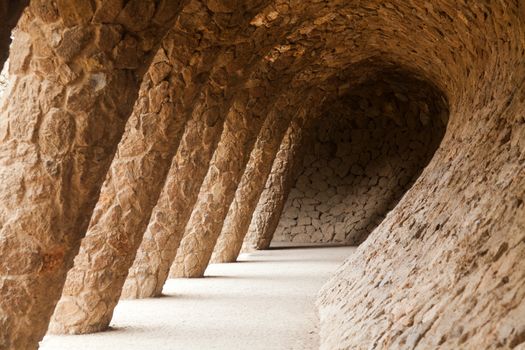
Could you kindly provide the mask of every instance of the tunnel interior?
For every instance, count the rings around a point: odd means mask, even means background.
[[[297,174],[290,191],[274,236],[274,242],[315,243],[340,243],[355,245],[361,243],[395,205],[416,179],[432,157],[444,136],[449,113],[446,97],[437,87],[410,71],[390,68],[381,70],[334,101],[326,104],[312,126],[302,154],[302,161],[297,170]]]
[[[0,69],[9,57],[9,82],[0,102],[0,349],[35,349],[45,333],[89,333],[107,330],[120,299],[160,297],[168,277],[203,278],[210,262],[236,262],[240,251],[269,250],[271,243],[306,243],[358,245],[348,257],[316,295],[320,349],[520,348],[525,342],[525,2],[520,0],[455,1],[227,0],[96,0],[0,0]]]

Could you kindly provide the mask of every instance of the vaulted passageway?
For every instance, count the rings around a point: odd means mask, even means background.
[[[524,1],[380,0],[363,1],[229,0],[70,0],[0,1],[0,66],[4,64],[9,46],[9,83],[0,103],[0,349],[35,349],[48,328],[54,333],[88,333],[106,330],[120,298],[159,297],[168,277],[203,277],[209,262],[235,262],[240,250],[267,249],[273,241],[361,244],[322,288],[317,299],[321,349],[378,348],[516,348],[525,342],[525,5]]]
[[[414,77],[407,71],[392,72],[380,71],[376,76],[351,89],[348,94],[329,104],[313,126],[293,181],[285,205],[273,239],[278,242],[311,243],[340,243],[356,245],[362,242],[382,220],[416,179],[432,157],[443,137],[448,119],[448,106],[444,95],[434,87]]]

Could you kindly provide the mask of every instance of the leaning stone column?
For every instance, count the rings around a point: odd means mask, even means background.
[[[11,34],[12,30],[16,25],[23,11],[29,2],[29,0],[0,0],[0,71],[2,70],[3,66],[9,55],[9,46],[11,42]]]
[[[225,129],[211,165],[200,191],[196,205],[186,226],[186,230],[169,273],[169,277],[202,277],[211,257],[216,242],[220,234],[224,220],[232,201],[260,129],[269,111],[284,87],[292,87],[295,74],[308,64],[303,55],[304,51],[287,50],[270,59],[266,56],[258,69],[240,90],[236,101],[227,118]],[[286,67],[290,67],[290,74],[284,75],[277,79],[267,80],[270,71],[275,76],[281,73]]]
[[[51,333],[84,333],[97,331],[105,328],[109,325],[113,309],[118,301],[122,286],[154,206],[157,200],[173,157],[180,141],[188,113],[181,113],[181,91],[185,88],[194,89],[195,82],[182,83],[177,77],[179,72],[176,67],[177,61],[189,61],[192,57],[191,53],[184,55],[185,50],[180,50],[180,36],[170,32],[158,52],[142,85],[137,102],[103,187],[86,236],[82,241],[80,251],[75,260],[74,266],[68,273],[62,296],[57,306],[48,330]]]
[[[235,56],[228,40],[229,36],[241,32],[246,35],[238,26],[225,31],[215,25],[215,15],[201,1],[191,1],[183,10],[177,23],[163,43],[170,48],[169,53],[160,53],[163,64],[160,68],[167,81],[160,90],[156,87],[148,87],[146,91],[151,111],[140,118],[136,124],[143,128],[152,128],[143,140],[143,132],[133,134],[122,142],[123,157],[114,161],[114,176],[106,182],[107,191],[103,191],[97,210],[100,215],[95,215],[70,278],[72,284],[67,284],[62,301],[56,311],[53,325],[49,331],[64,333],[87,333],[102,330],[108,327],[115,307],[121,294],[129,269],[132,265],[138,248],[164,184],[181,136],[182,126],[191,114],[202,124],[210,127],[210,138],[202,138],[198,135],[183,147],[187,150],[196,147],[197,142],[202,142],[203,147],[213,149],[216,144],[214,137],[220,127],[228,105],[226,96],[232,82],[243,79],[238,69],[228,80],[224,80],[225,70],[236,68],[228,59]],[[163,115],[161,107],[164,100],[168,115]],[[164,149],[164,153],[158,154],[153,151],[157,148]],[[82,281],[87,279],[91,282],[88,286]],[[154,70],[152,76],[161,74]],[[170,98],[162,98],[167,93]]]
[[[173,26],[178,2],[150,1],[128,1],[124,6],[119,2],[66,1],[33,3],[20,21],[11,52],[10,75],[14,80],[6,94],[5,104],[0,109],[0,288],[0,348],[19,349],[35,349],[45,332],[54,307],[59,298],[66,275],[86,230],[103,181],[136,99],[142,77],[168,28]]]
[[[265,29],[264,36],[259,35],[261,31],[258,23],[251,20],[250,24],[242,22],[236,27],[238,31],[228,42],[235,42],[230,51],[226,51],[219,61],[224,65],[218,72],[227,72],[227,89],[223,96],[216,96],[217,104],[212,106],[203,104],[196,108],[216,110],[218,118],[205,120],[197,112],[187,126],[180,146],[169,171],[165,185],[154,210],[133,264],[129,272],[120,298],[143,298],[159,296],[161,292],[176,254],[187,223],[197,200],[201,186],[208,170],[211,159],[221,135],[224,118],[227,114],[233,97],[232,93],[259,64],[261,59],[282,34],[281,28]],[[252,14],[244,16],[245,19],[252,19],[255,8],[249,9]],[[217,75],[216,81],[222,81],[221,76]],[[244,50],[255,46],[257,50]]]
[[[202,277],[207,266],[227,212],[257,136],[265,118],[268,99],[260,98],[256,103],[260,106],[248,106],[248,102],[257,99],[253,92],[258,93],[264,86],[254,86],[249,90],[241,91],[226,120],[225,127],[220,141],[201,189],[194,209],[186,227],[186,231],[182,240],[170,273],[174,277]]]
[[[224,223],[221,234],[216,244],[212,259],[214,263],[234,262],[239,253],[250,223],[251,218],[272,167],[272,164],[293,115],[297,118],[303,118],[306,111],[304,107],[297,114],[295,104],[291,107],[286,104],[287,99],[280,99],[268,116],[259,135],[245,171],[240,182]]]
[[[303,118],[299,118],[292,121],[283,139],[276,157],[273,163],[271,171],[252,218],[244,243],[243,249],[247,250],[258,249],[267,249],[271,241],[289,192],[292,186],[296,169],[301,160],[301,152],[307,133],[306,129],[308,124]]]
[[[122,291],[121,298],[142,298],[160,295],[163,286],[168,274],[169,268],[177,249],[186,223],[190,215],[213,154],[223,129],[225,109],[231,104],[215,95],[215,98],[197,104],[191,120],[187,124],[179,149],[173,160],[160,196],[152,214],[134,262],[130,269]],[[217,105],[210,105],[213,99]]]

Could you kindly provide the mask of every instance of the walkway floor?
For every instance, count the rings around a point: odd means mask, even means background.
[[[348,247],[326,247],[318,248],[300,247],[296,248],[278,248],[241,255],[239,263],[210,265],[204,279],[173,279],[168,281],[164,289],[165,296],[157,299],[132,300],[120,302],[116,309],[110,331],[88,335],[64,336],[46,336],[40,346],[40,350],[121,350],[148,349],[155,350],[262,349],[267,350],[290,349],[317,349],[316,316],[314,302],[316,293],[329,276],[355,248]]]

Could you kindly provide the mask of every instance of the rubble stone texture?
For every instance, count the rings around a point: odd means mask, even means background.
[[[47,332],[54,333],[89,333],[107,328],[116,305],[129,268],[133,262],[134,256],[161,190],[174,154],[181,138],[187,115],[183,113],[180,101],[185,83],[178,79],[178,71],[172,68],[176,63],[173,57],[182,60],[183,56],[178,49],[179,36],[171,31],[164,40],[142,84],[137,101],[105,181],[87,233],[82,242],[79,253],[75,258],[74,267],[70,270],[60,299]],[[185,58],[188,63],[192,56]]]
[[[224,52],[216,56],[216,69],[212,74],[211,82],[207,87],[210,93],[201,95],[203,100],[193,105],[193,117],[188,124],[179,150],[174,159],[158,202],[153,212],[142,242],[123,289],[122,298],[141,298],[159,296],[161,292],[176,254],[186,226],[198,197],[199,191],[205,177],[214,152],[223,130],[224,121],[235,95],[231,92],[240,86],[254,69],[265,69],[264,60],[262,66],[254,57],[266,55],[268,42],[276,39],[271,35],[260,36],[260,28],[247,21],[243,26],[236,26],[220,34],[234,37],[238,44],[232,47],[225,46]],[[255,41],[262,47],[257,55],[244,53],[237,57],[236,53],[245,46],[252,46]],[[250,21],[253,15],[247,15],[258,10],[257,3],[252,3],[253,7],[248,7],[245,18]],[[212,53],[208,53],[207,57],[217,51],[217,47],[211,46]],[[194,17],[195,11],[196,10],[184,10]],[[220,20],[220,15],[216,15],[214,21]],[[187,20],[191,24],[191,17]],[[197,51],[198,56],[203,55]]]
[[[241,96],[230,112],[226,121],[226,126],[204,182],[201,188],[198,199],[191,216],[187,224],[185,233],[170,271],[170,277],[202,277],[211,257],[233,198],[259,131],[272,103],[279,94],[279,90],[273,91],[268,86],[272,86],[260,75],[262,70],[268,76],[267,70],[283,70],[287,65],[291,66],[290,71],[297,71],[309,63],[304,58],[304,52],[298,52],[294,49],[288,49],[280,53],[280,57],[270,60],[266,71],[261,69],[246,84],[247,94]],[[278,83],[272,82],[279,87],[294,83],[281,78]],[[288,101],[288,108],[294,109],[296,105]],[[263,95],[260,91],[267,91]]]
[[[356,63],[356,67],[364,69],[347,69],[319,84],[318,94],[325,95],[322,99],[312,98],[318,103],[311,106],[305,102],[309,99],[305,97],[301,103],[312,108],[306,113],[308,117],[292,119],[273,162],[270,173],[260,194],[255,210],[246,211],[246,219],[251,218],[247,231],[240,231],[236,243],[232,243],[232,249],[228,249],[232,260],[237,258],[239,244],[242,251],[250,251],[254,249],[267,249],[271,242],[285,203],[301,163],[305,145],[311,136],[312,125],[323,108],[323,102],[328,106],[361,82],[366,80],[385,69],[385,62],[371,59]],[[358,76],[354,75],[357,70]],[[295,112],[298,107],[293,109]],[[249,195],[257,195],[253,193]]]
[[[0,155],[0,203],[0,349],[34,349],[44,334],[71,264],[87,227],[103,181],[136,99],[142,77],[168,28],[172,27],[178,9],[175,2],[147,1],[109,2],[66,1],[52,2],[34,1],[19,23],[10,54],[10,74],[12,81],[0,108]]]
[[[265,87],[253,79],[247,82],[247,88],[236,100],[226,119],[222,135],[199,193],[195,206],[188,222],[174,261],[170,271],[170,277],[202,277],[210,259],[224,220],[260,129],[265,119],[268,107],[272,105],[270,95],[261,95],[260,90]]]
[[[242,245],[242,251],[249,251],[255,249],[267,249],[272,239],[292,184],[297,172],[297,169],[302,159],[300,154],[304,147],[306,136],[306,121],[303,119],[292,120],[292,121],[283,139],[278,152],[273,162],[271,170],[264,187],[253,215]]]
[[[287,91],[294,100],[306,100],[312,92],[319,102],[301,125],[293,120],[284,137],[252,219],[246,242],[261,248],[269,245],[297,172],[301,170],[315,120],[334,113],[359,87],[389,71],[404,72],[399,82],[415,79],[427,82],[446,97],[450,112],[446,132],[435,154],[413,185],[319,293],[321,349],[462,349],[521,348],[525,342],[525,2],[518,0],[496,1],[411,0],[321,1],[271,0],[246,1],[194,0],[184,5],[180,40],[181,59],[172,64],[184,85],[180,98],[191,122],[197,122],[197,115],[209,115],[211,124],[233,110],[246,111],[265,120],[279,97]],[[35,349],[46,328],[72,262],[91,219],[99,220],[111,212],[92,214],[104,180],[116,150],[137,99],[142,80],[166,32],[173,27],[183,2],[163,0],[33,0],[19,23],[9,57],[12,80],[0,108],[0,349]],[[193,222],[214,232],[204,243],[208,231],[190,227],[197,252],[211,252],[238,183],[245,169],[234,162],[247,163],[251,147],[233,147],[242,159],[229,159],[223,146],[212,164],[233,171],[232,179],[224,179],[208,212],[201,195],[194,217],[214,216]],[[213,138],[221,133],[202,127],[187,128],[177,154],[194,157],[193,148],[212,156]],[[189,190],[183,214],[189,216],[199,193],[200,181],[181,184],[174,196]],[[163,199],[172,187],[166,186],[161,195],[161,211],[154,211],[150,227],[162,213],[169,213],[158,226],[170,220],[176,199]],[[224,140],[245,132],[249,123],[239,114],[239,125],[230,124]],[[15,20],[0,23],[0,53]],[[167,225],[159,239],[153,238],[157,251],[150,256],[167,252],[159,248],[173,232]],[[145,213],[151,202],[129,202],[135,212]],[[188,47],[204,48],[187,63]],[[183,249],[179,259],[192,258],[190,244]],[[186,178],[174,176],[173,165],[168,172],[168,182]],[[186,222],[176,220],[181,226],[172,239],[177,242]],[[349,228],[348,240],[365,232]],[[202,89],[187,88],[186,81],[202,84]],[[394,148],[382,156],[395,158],[400,154]],[[196,177],[204,178],[209,166],[203,166]],[[187,264],[200,273],[204,265]],[[244,139],[254,143],[257,132]],[[301,106],[290,103],[291,114]],[[202,72],[193,68],[207,62]],[[93,289],[106,288],[98,282]],[[73,312],[70,317],[86,317]],[[160,277],[155,288],[164,283]],[[377,138],[366,139],[373,145]]]
[[[188,223],[174,262],[170,270],[170,277],[202,277],[211,257],[225,219],[253,147],[262,124],[270,110],[269,106],[276,100],[280,90],[273,90],[268,87],[272,85],[258,72],[247,82],[246,87],[248,93],[239,99],[241,103],[236,104],[229,114],[224,131],[205,180],[200,190],[199,197]],[[275,59],[269,59],[267,70],[262,72],[268,77],[268,70],[280,71],[290,65],[289,72],[299,71],[308,64],[303,51],[299,52],[295,49],[288,48],[280,53]],[[281,77],[275,85],[281,88],[296,83]],[[288,108],[299,108],[296,104],[288,102]]]
[[[158,201],[152,213],[151,218],[133,264],[130,270],[122,291],[121,298],[139,298],[159,296],[163,286],[183,233],[183,228],[190,215],[200,187],[205,176],[208,165],[220,136],[223,125],[225,111],[218,106],[214,109],[204,109],[204,103],[201,108],[197,107],[193,113],[193,117],[188,123],[177,153],[174,158]]]
[[[290,192],[274,237],[274,241],[302,243],[343,243],[355,245],[361,243],[372,230],[383,220],[384,216],[407,190],[433,155],[443,136],[448,112],[444,97],[423,82],[401,76],[397,73],[389,77],[384,74],[380,79],[355,88],[356,94],[347,96],[330,106],[314,127],[313,136],[304,152],[303,165]]]
[[[235,262],[241,249],[244,237],[249,227],[250,220],[271,169],[272,163],[276,155],[285,132],[292,118],[305,118],[306,108],[298,106],[301,113],[297,113],[294,109],[289,108],[284,97],[278,101],[276,105],[268,115],[255,144],[247,165],[225,219],[221,233],[215,247],[211,260],[216,263]]]
[[[375,10],[386,41],[409,42],[414,49],[410,55],[414,62],[428,62],[427,70],[447,95],[450,106],[450,120],[442,144],[420,177],[395,208],[322,289],[318,303],[320,309],[322,349],[374,348],[439,349],[520,349],[525,341],[525,157],[525,33],[524,28],[525,10],[523,2],[451,3],[443,2],[411,4],[393,3],[385,10],[377,3]]]

